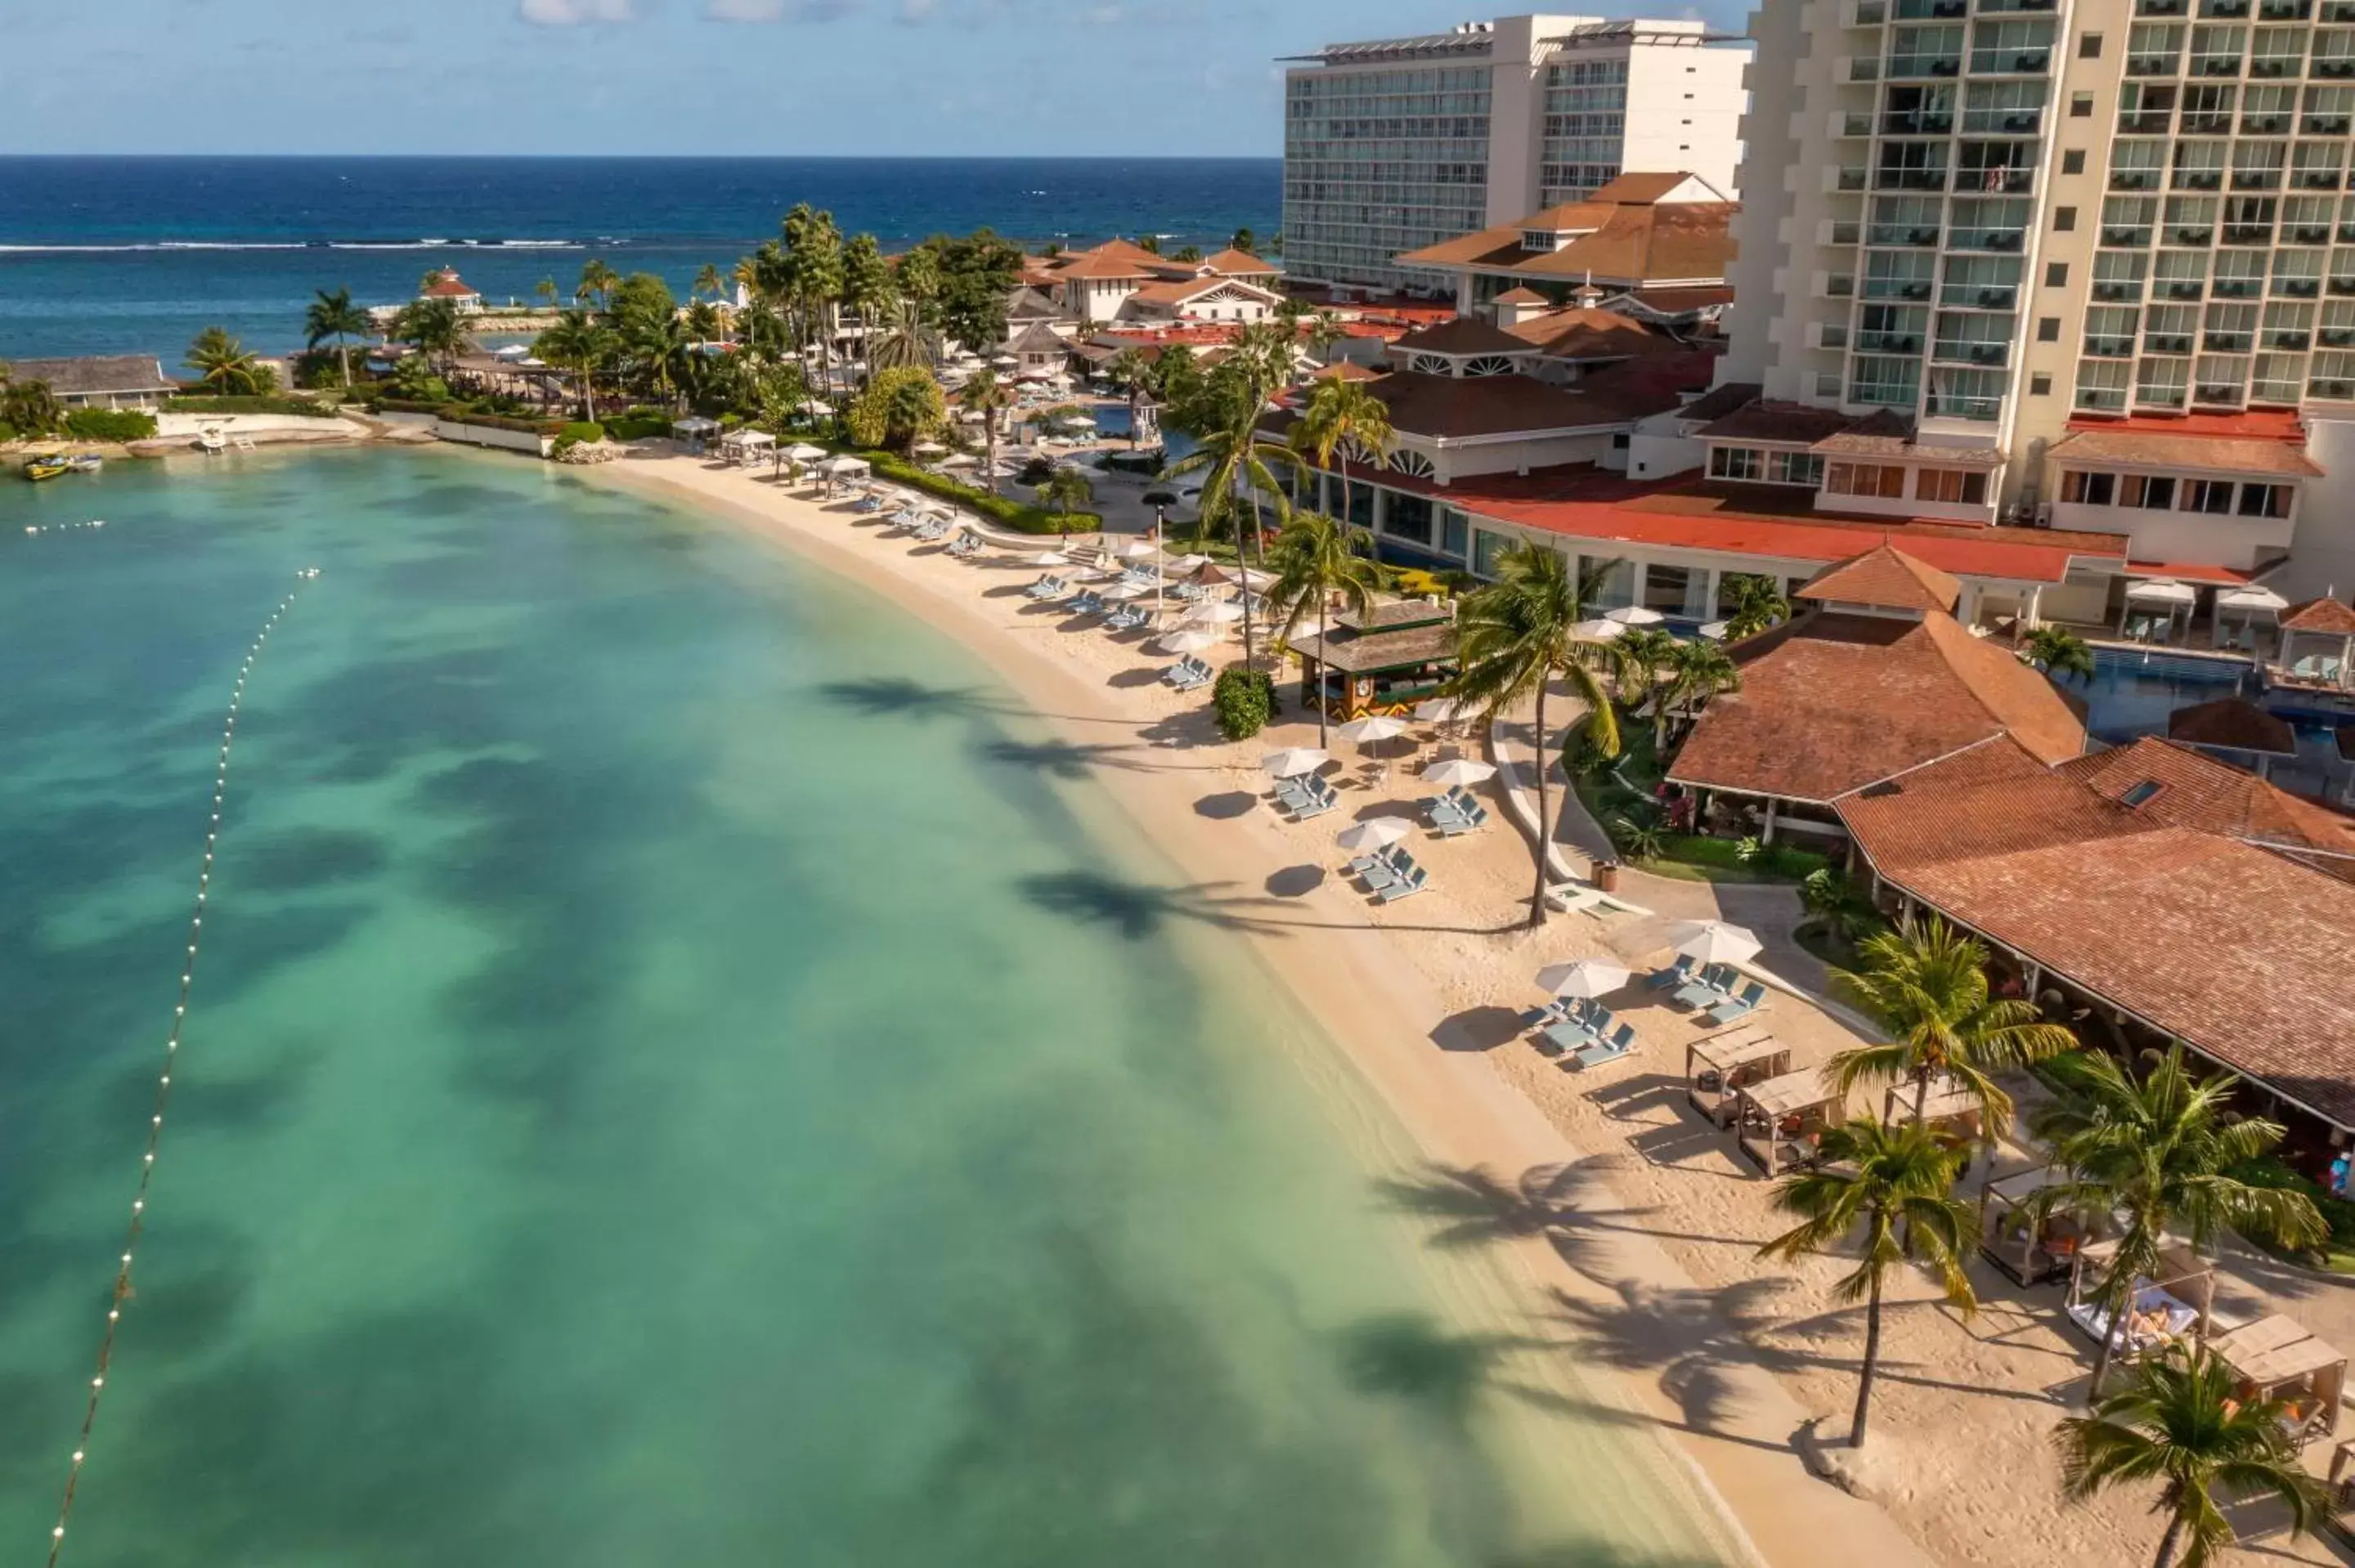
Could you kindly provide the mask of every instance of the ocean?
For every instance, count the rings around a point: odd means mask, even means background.
[[[1724,1561],[1708,1506],[1653,1432],[1591,1402],[1561,1324],[1541,1309],[1465,1316],[1463,1302],[1511,1301],[1507,1260],[1410,1221],[1388,1181],[1416,1180],[1412,1144],[1258,959],[970,653],[883,600],[714,523],[512,457],[362,449],[113,466],[95,479],[0,487],[0,1536],[22,1558],[46,1547],[115,1268],[183,956],[224,706],[252,633],[304,567],[322,568],[268,641],[243,703],[188,1021],[131,1299],[66,1547],[65,1563],[326,1568],[841,1565],[845,1568],[1455,1568]]]
[[[602,255],[620,270],[658,272],[682,295],[706,263],[726,271],[801,200],[832,211],[847,232],[871,231],[888,249],[986,225],[1027,243],[1085,244],[1115,234],[1159,233],[1169,246],[1220,247],[1241,227],[1271,238],[1281,222],[1281,162],[1275,159],[573,159],[112,157],[0,157],[0,358],[153,352],[176,375],[183,349],[205,325],[222,325],[261,353],[301,347],[302,313],[316,290],[347,287],[363,304],[411,298],[427,270],[452,266],[490,300],[527,299],[549,277],[569,295],[585,260]]]

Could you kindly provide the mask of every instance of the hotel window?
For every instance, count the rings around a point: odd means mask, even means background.
[[[2078,408],[2113,412],[2123,411],[2127,403],[2130,366],[2126,360],[2080,360],[2077,372],[2075,403]]]
[[[1430,498],[1392,492],[1388,497],[1381,531],[1385,535],[1411,543],[1427,546],[1432,542],[1433,528],[1433,507]]]
[[[1915,500],[1951,504],[1983,504],[1986,497],[1987,475],[1983,471],[1923,468],[1916,473]]]
[[[2117,503],[2123,507],[2161,511],[2172,509],[2176,481],[2171,477],[2127,474],[2122,477]]]
[[[1451,506],[1442,508],[1440,546],[1443,552],[1454,557],[1462,558],[1466,555],[1469,526],[1466,514],[1459,509]]]
[[[1757,450],[1722,447],[1711,448],[1710,471],[1712,478],[1734,481],[1757,481],[1764,477],[1764,454]]]
[[[1487,530],[1477,530],[1473,536],[1472,569],[1475,575],[1486,578],[1496,577],[1497,556],[1513,543],[1508,536]]]
[[[1858,463],[1834,462],[1828,465],[1824,488],[1828,494],[1881,499],[1900,499],[1903,498],[1905,471],[1902,467]]]
[[[2242,516],[2284,519],[2289,515],[2292,494],[2291,486],[2259,483],[2243,483],[2240,490],[2238,514]]]
[[[2107,507],[2114,503],[2116,475],[2107,472],[2088,471],[2066,470],[2063,474],[2062,498],[2064,503]]]
[[[1821,485],[1825,460],[1812,452],[1774,450],[1766,453],[1765,481],[1769,482],[1806,486],[1811,489]]]
[[[2211,480],[2189,480],[2183,485],[2182,511],[2222,515],[2232,512],[2235,491],[2233,482]]]

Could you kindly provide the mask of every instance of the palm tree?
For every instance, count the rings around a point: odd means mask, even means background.
[[[392,340],[410,344],[438,369],[444,368],[468,347],[469,340],[464,321],[453,302],[444,299],[417,301],[402,307],[392,322],[389,335]]]
[[[1674,657],[1678,640],[1658,627],[1630,627],[1610,645],[1619,674],[1619,694],[1632,714],[1658,698],[1658,679],[1661,669]]]
[[[1790,619],[1792,608],[1775,577],[1737,573],[1723,579],[1723,589],[1731,597],[1732,608],[1728,619],[1728,639],[1737,642]]]
[[[622,281],[621,275],[603,258],[591,258],[584,264],[574,297],[576,302],[585,304],[593,299],[600,313],[606,309],[613,291]]]
[[[1853,1047],[1830,1058],[1836,1083],[1844,1092],[1863,1080],[1912,1083],[1914,1118],[1924,1115],[1930,1082],[1942,1075],[1956,1083],[1981,1107],[1983,1138],[1990,1143],[2011,1121],[2013,1103],[1994,1075],[2073,1049],[2078,1043],[2066,1026],[2044,1022],[2031,1000],[1993,998],[1987,975],[1987,950],[1976,938],[1933,916],[1915,931],[1891,930],[1866,939],[1860,949],[1860,970],[1833,969],[1832,989],[1872,1017],[1891,1037],[1891,1043]]]
[[[872,329],[868,343],[868,359],[871,372],[905,366],[931,367],[932,357],[920,301],[894,291],[878,308],[879,320],[869,324]]]
[[[1348,461],[1353,448],[1379,465],[1392,443],[1393,432],[1387,405],[1360,383],[1334,378],[1321,381],[1309,395],[1302,417],[1293,429],[1295,449],[1305,456],[1313,455],[1319,469],[1332,469],[1337,454],[1343,496],[1342,517],[1354,515]]]
[[[1781,1261],[1831,1252],[1861,1226],[1862,1241],[1856,1268],[1836,1283],[1836,1296],[1844,1302],[1866,1301],[1866,1336],[1849,1441],[1851,1448],[1863,1446],[1880,1348],[1883,1296],[1888,1271],[1909,1259],[1935,1275],[1949,1304],[1968,1317],[1977,1305],[1963,1263],[1975,1229],[1970,1207],[1949,1195],[1964,1153],[1955,1142],[1916,1123],[1891,1128],[1869,1117],[1824,1130],[1818,1167],[1785,1177],[1774,1191],[1774,1207],[1801,1220],[1799,1225],[1762,1245],[1758,1255]]]
[[[963,408],[981,413],[985,443],[985,483],[988,493],[996,494],[997,477],[996,458],[999,418],[1014,400],[1013,394],[992,371],[984,367],[969,378],[959,395]]]
[[[192,342],[184,363],[198,373],[198,380],[218,395],[255,395],[264,390],[269,376],[255,355],[220,326],[208,326]]]
[[[332,292],[317,290],[315,301],[308,307],[305,316],[306,347],[314,350],[328,338],[336,339],[342,381],[347,388],[352,383],[346,338],[366,335],[370,328],[370,319],[365,312],[355,305],[348,288],[339,288]]]
[[[1108,377],[1123,389],[1126,397],[1131,450],[1136,450],[1140,440],[1139,416],[1141,401],[1154,382],[1153,360],[1135,345],[1121,349],[1107,367]]]
[[[1741,671],[1721,645],[1703,640],[1677,642],[1665,662],[1668,680],[1655,704],[1655,752],[1666,747],[1668,717],[1671,710],[1689,707],[1717,695],[1740,689]]]
[[[716,304],[728,299],[728,281],[716,264],[707,263],[698,271],[691,286],[690,299],[708,294]]]
[[[535,295],[543,306],[554,306],[559,298],[559,288],[552,278],[543,278],[535,287]]]
[[[2052,1435],[2063,1465],[2064,1497],[2081,1503],[2115,1484],[2158,1481],[2161,1490],[2153,1510],[2169,1518],[2155,1557],[2155,1568],[2172,1568],[2181,1547],[2184,1568],[2204,1568],[2235,1542],[2235,1532],[2215,1502],[2219,1487],[2235,1499],[2270,1493],[2288,1506],[2294,1534],[2305,1534],[2327,1508],[2326,1489],[2303,1468],[2287,1433],[2286,1401],[2240,1398],[2233,1372],[2218,1354],[2203,1348],[2172,1347],[2135,1368],[2130,1383],[2095,1402],[2089,1415],[2062,1419]]]
[[[27,436],[45,435],[61,424],[67,412],[48,381],[36,378],[16,380],[0,376],[0,422]]]
[[[1092,485],[1084,473],[1075,468],[1056,468],[1037,489],[1036,493],[1040,505],[1052,505],[1060,521],[1067,524],[1071,507],[1075,504],[1084,506],[1093,501]],[[1059,533],[1067,531],[1067,527],[1059,527]]]
[[[687,328],[674,313],[651,314],[631,322],[622,339],[640,381],[666,408],[674,408],[680,365],[695,354]]]
[[[1232,524],[1238,565],[1248,566],[1250,539],[1260,532],[1260,499],[1263,493],[1276,497],[1280,524],[1289,518],[1289,507],[1267,460],[1284,450],[1260,439],[1252,423],[1247,418],[1205,433],[1195,450],[1164,471],[1171,480],[1199,471],[1204,473],[1199,502],[1199,524],[1207,535],[1222,520]],[[1254,658],[1250,592],[1245,590],[1241,628],[1246,669]],[[1252,493],[1248,511],[1236,492],[1246,488]]]
[[[1535,698],[1538,828],[1530,927],[1541,926],[1547,918],[1548,858],[1555,828],[1548,809],[1549,779],[1553,764],[1546,716],[1549,690],[1557,676],[1565,676],[1588,712],[1580,731],[1587,754],[1612,758],[1621,749],[1616,715],[1601,681],[1586,662],[1586,647],[1572,635],[1580,616],[1577,586],[1566,556],[1532,542],[1509,546],[1497,558],[1497,580],[1466,596],[1457,612],[1459,673],[1449,684],[1450,694],[1479,707],[1491,724],[1508,709]]]
[[[2054,679],[2070,674],[2090,683],[2096,672],[2092,650],[2083,639],[2062,627],[2043,624],[2030,632],[2021,650],[2021,658]]]
[[[585,419],[595,422],[594,377],[605,366],[618,347],[615,334],[583,309],[573,309],[563,312],[557,324],[541,333],[534,343],[534,354],[545,363],[573,373]]]
[[[2239,1080],[2228,1074],[2196,1080],[2179,1044],[2164,1054],[2148,1054],[2140,1078],[2110,1055],[2088,1053],[2067,1092],[2035,1117],[2032,1130],[2053,1144],[2055,1161],[2070,1178],[2036,1194],[2036,1207],[2118,1214],[2122,1222],[2112,1265],[2099,1289],[2113,1325],[2099,1351],[2091,1389],[2098,1396],[2137,1277],[2158,1278],[2167,1235],[2180,1231],[2198,1250],[2227,1228],[2275,1245],[2295,1247],[2317,1245],[2329,1232],[2312,1199],[2303,1192],[2250,1185],[2230,1173],[2233,1168],[2272,1151],[2286,1134],[2280,1124],[2256,1118],[2236,1118],[2229,1107]]]
[[[1328,608],[1335,598],[1361,614],[1371,607],[1373,594],[1382,584],[1381,569],[1370,557],[1368,537],[1322,513],[1295,513],[1277,535],[1272,554],[1276,577],[1269,591],[1272,625],[1288,631],[1313,604],[1320,645],[1327,633]],[[1328,714],[1321,692],[1316,704],[1320,747],[1326,744]]]

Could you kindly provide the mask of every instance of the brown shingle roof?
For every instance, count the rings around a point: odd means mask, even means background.
[[[1760,384],[1743,383],[1728,383],[1714,387],[1694,401],[1678,410],[1680,419],[1707,422],[1725,417],[1758,399],[1762,390]]]
[[[1501,330],[1553,358],[1572,360],[1626,358],[1651,352],[1681,350],[1685,345],[1650,331],[1627,316],[1601,309],[1574,307],[1529,318]]]
[[[2230,836],[2284,850],[2309,849],[2334,855],[2355,855],[2355,821],[2280,789],[2247,771],[2183,746],[2145,736],[2126,746],[2078,759],[2064,768],[2070,777],[2105,800],[2122,803],[2143,783],[2159,784],[2159,790],[2134,809],[2141,818]]]
[[[1729,650],[1742,672],[1742,687],[1710,703],[1668,773],[1679,783],[1811,801],[1828,801],[1970,748],[1999,742],[2047,763],[2075,756],[2083,745],[2083,723],[2047,680],[2001,650],[1972,637],[1941,611],[1932,610],[1920,621],[1814,611]]]
[[[2355,942],[2355,886],[2283,856],[2156,812],[2172,787],[2138,810],[2086,786],[2083,775],[2129,758],[2112,752],[2046,773],[2017,756],[1999,768],[1982,759],[1991,747],[1909,776],[1891,790],[1841,800],[1838,810],[1881,876],[1970,927],[2347,1127],[2355,1123],[2355,979],[2342,957]],[[2194,755],[2155,740],[2125,749]],[[2192,758],[2203,769],[2235,772],[2211,759]]]
[[[1548,305],[1550,302],[1545,296],[1525,286],[1517,286],[1496,297],[1495,303],[1502,305]]]
[[[1383,373],[1380,370],[1348,360],[1337,360],[1314,372],[1309,378],[1313,380],[1371,381],[1380,378]]]
[[[1826,569],[1796,591],[1795,598],[1823,602],[1838,602],[1893,609],[1952,611],[1960,599],[1961,586],[1956,578],[1891,546],[1883,546]]]
[[[1367,385],[1371,395],[1385,403],[1393,428],[1401,433],[1444,439],[1536,430],[1582,428],[1622,422],[1627,416],[1611,402],[1518,375],[1457,378],[1414,372],[1396,372]]]
[[[2175,710],[2168,719],[2169,738],[2179,744],[2282,755],[2296,755],[2295,729],[2282,718],[2240,698],[2229,697]]]
[[[2318,476],[2323,471],[2298,446],[2284,440],[2224,438],[2195,434],[2141,430],[2080,429],[2070,433],[2049,448],[2049,455],[2058,461],[2078,464],[2108,462],[2136,466],[2271,475],[2288,478]]]
[[[59,397],[162,393],[177,390],[176,384],[164,375],[159,360],[151,355],[113,355],[73,358],[21,358],[6,361],[16,382],[41,381]]]
[[[1146,265],[1123,257],[1101,255],[1087,251],[1059,264],[1055,272],[1055,281],[1077,280],[1114,281],[1148,278],[1156,275]]]
[[[1687,284],[1721,282],[1734,249],[1729,227],[1736,206],[1731,202],[1655,205],[1650,197],[1605,200],[1601,191],[1588,200],[1550,208],[1510,225],[1481,230],[1405,253],[1396,260],[1404,267],[1444,270],[1465,269],[1551,281],[1595,281],[1634,288],[1651,282]],[[1520,240],[1525,229],[1579,233],[1558,249],[1525,250]]]
[[[1202,265],[1218,273],[1232,276],[1274,276],[1279,270],[1260,258],[1229,246],[1206,259]]]
[[[2283,612],[2279,624],[2286,630],[2303,630],[2332,635],[2355,635],[2355,609],[2334,599],[2324,598],[2305,601],[2292,607]]]
[[[1390,344],[1393,351],[1458,356],[1528,355],[1535,345],[1479,318],[1459,316],[1408,334]]]
[[[1756,399],[1717,419],[1697,433],[1701,440],[1761,441],[1811,445],[1856,423],[1857,418],[1839,410]]]

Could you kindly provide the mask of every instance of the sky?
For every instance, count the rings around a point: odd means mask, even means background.
[[[1281,57],[1334,41],[1440,31],[1468,16],[1497,14],[1440,0],[0,0],[0,36],[38,45],[3,69],[10,101],[0,153],[392,154],[867,155],[1281,155]],[[1739,32],[1743,0],[1678,1],[1650,13],[1698,16]]]

